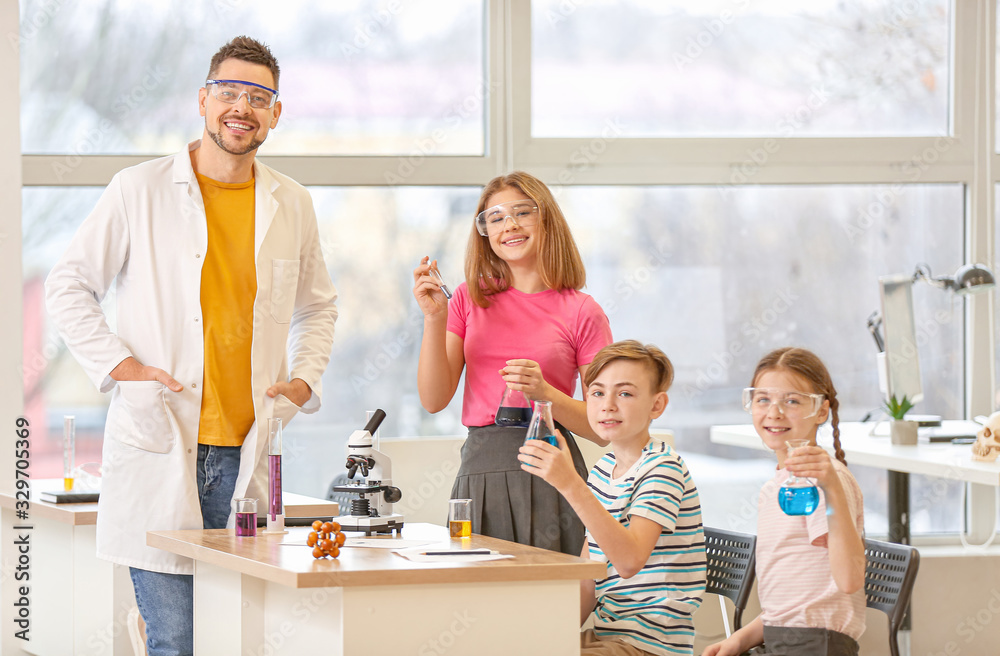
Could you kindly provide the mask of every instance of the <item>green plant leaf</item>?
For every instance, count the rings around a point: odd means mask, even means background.
[[[905,395],[899,401],[894,394],[888,400],[884,401],[883,406],[892,419],[899,420],[903,420],[907,412],[915,406]]]

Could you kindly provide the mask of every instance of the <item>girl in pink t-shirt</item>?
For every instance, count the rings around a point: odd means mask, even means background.
[[[837,394],[825,365],[812,352],[798,348],[783,348],[771,352],[758,363],[751,388],[744,390],[744,407],[752,414],[754,427],[763,441],[777,455],[778,467],[775,477],[764,485],[759,497],[756,566],[761,615],[724,641],[707,647],[702,656],[735,656],[763,642],[766,654],[804,656],[857,656],[859,639],[865,625],[863,515],[862,496],[858,484],[848,470],[839,439]],[[813,479],[820,489],[817,507],[810,515],[787,515],[779,506],[779,490],[791,475]],[[816,444],[817,429],[831,415],[836,459]],[[790,453],[786,442],[805,439],[809,444]]]
[[[473,499],[473,532],[577,555],[583,543],[584,528],[570,506],[549,484],[521,470],[517,455],[527,431],[522,427],[500,427],[493,422],[504,387],[523,391],[530,399],[551,401],[553,417],[562,430],[582,479],[588,472],[570,431],[604,445],[588,425],[585,401],[574,398],[577,377],[582,376],[596,353],[612,341],[609,320],[594,299],[578,290],[586,284],[583,263],[562,212],[546,185],[527,173],[517,172],[495,178],[483,189],[466,252],[466,282],[458,286],[449,302],[431,272],[438,264],[425,257],[414,271],[414,294],[425,316],[418,369],[418,389],[423,407],[431,413],[445,409],[456,392],[464,370],[463,423],[470,428],[451,497]]]

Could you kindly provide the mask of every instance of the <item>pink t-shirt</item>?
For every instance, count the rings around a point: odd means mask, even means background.
[[[548,290],[531,295],[512,289],[490,296],[491,306],[483,309],[472,302],[466,284],[461,283],[449,303],[448,330],[463,339],[466,369],[462,419],[465,426],[480,426],[492,424],[505,384],[498,371],[511,359],[528,359],[538,362],[545,380],[563,393],[573,397],[579,367],[590,363],[599,350],[612,342],[610,325],[607,316],[591,296],[575,290]]]
[[[779,469],[774,478],[764,485],[759,496],[756,553],[756,569],[762,621],[767,626],[823,628],[838,631],[858,640],[864,631],[866,602],[863,589],[849,596],[839,591],[832,577],[827,541],[828,527],[825,496],[821,488],[819,507],[809,516],[788,516],[780,509],[777,497],[778,490],[789,476],[787,469]],[[859,535],[863,535],[863,502],[861,490],[850,471],[839,461],[834,460],[833,464],[839,476],[851,515]]]

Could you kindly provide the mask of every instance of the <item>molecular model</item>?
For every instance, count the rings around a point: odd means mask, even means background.
[[[328,556],[335,559],[339,556],[340,548],[345,543],[346,537],[340,530],[341,526],[336,522],[324,522],[317,520],[312,523],[313,530],[308,534],[307,545],[313,548],[312,555],[317,559],[324,558]]]

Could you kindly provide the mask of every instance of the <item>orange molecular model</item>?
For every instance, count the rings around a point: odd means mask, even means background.
[[[316,559],[328,557],[337,558],[346,539],[344,533],[340,532],[341,526],[336,522],[324,522],[317,520],[312,523],[313,530],[308,534],[307,545],[313,548],[312,554]]]

